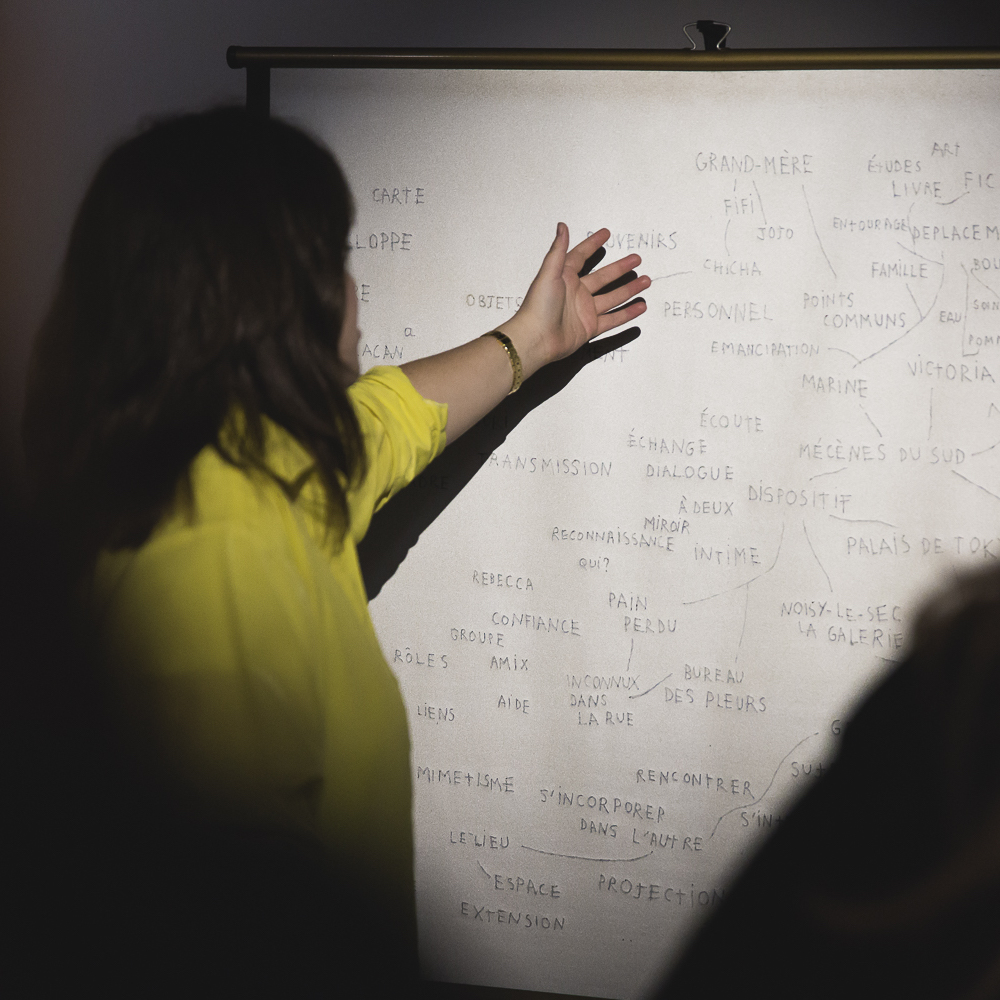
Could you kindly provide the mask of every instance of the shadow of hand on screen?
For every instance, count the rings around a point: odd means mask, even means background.
[[[509,396],[440,455],[421,475],[389,501],[374,516],[367,534],[358,547],[361,570],[369,600],[374,599],[402,562],[421,534],[451,502],[527,414],[564,388],[586,365],[635,340],[641,332],[637,326],[588,343],[569,357],[543,368],[527,381],[516,394]]]

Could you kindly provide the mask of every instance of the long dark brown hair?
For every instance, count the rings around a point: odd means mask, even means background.
[[[192,459],[210,443],[236,465],[265,469],[263,414],[285,428],[311,453],[328,498],[328,523],[338,533],[346,526],[345,485],[363,472],[364,455],[358,423],[344,390],[351,377],[337,353],[345,306],[345,256],[354,207],[343,175],[330,153],[298,129],[276,120],[258,121],[235,107],[161,121],[112,151],[98,171],[76,217],[55,299],[34,346],[24,424],[27,466],[37,508],[52,522],[81,570],[100,549],[139,546],[172,504]],[[243,411],[242,433],[224,445],[219,434],[233,411]]]

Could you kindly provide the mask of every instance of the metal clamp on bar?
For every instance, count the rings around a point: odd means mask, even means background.
[[[694,27],[701,33],[706,51],[719,51],[726,48],[725,41],[733,28],[729,24],[712,20],[700,20],[683,25],[683,31],[691,44],[690,48],[692,51],[697,50],[697,45],[687,29]]]

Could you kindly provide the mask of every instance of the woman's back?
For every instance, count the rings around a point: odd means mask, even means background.
[[[318,837],[334,855],[357,869],[401,912],[413,912],[411,784],[407,722],[396,680],[383,657],[369,617],[355,549],[354,532],[362,535],[376,506],[415,474],[444,446],[442,409],[418,396],[398,369],[377,369],[350,388],[370,457],[368,476],[347,494],[352,528],[342,540],[332,537],[323,519],[324,497],[311,456],[284,430],[267,420],[265,458],[270,472],[239,469],[208,445],[192,463],[185,492],[142,547],[101,552],[96,565],[91,607],[101,649],[125,698],[124,713],[178,777],[195,787],[216,810],[222,804],[251,817],[294,827]]]

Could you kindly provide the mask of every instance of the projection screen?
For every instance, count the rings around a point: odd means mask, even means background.
[[[347,173],[358,208],[349,264],[359,287],[362,368],[411,360],[486,333],[514,313],[561,220],[575,241],[606,226],[608,259],[636,251],[652,281],[640,335],[588,353],[525,404],[515,400],[457,444],[460,459],[431,467],[380,522],[383,533],[428,509],[441,515],[401,530],[408,556],[374,583],[371,609],[386,657],[398,676],[411,723],[420,951],[424,975],[441,980],[607,997],[635,998],[659,977],[802,791],[831,764],[850,707],[904,656],[919,604],[959,572],[1000,558],[1000,71],[990,70],[683,72],[315,69],[272,72],[272,113],[303,125],[331,147]],[[913,824],[936,792],[911,775],[885,775],[914,782]]]

